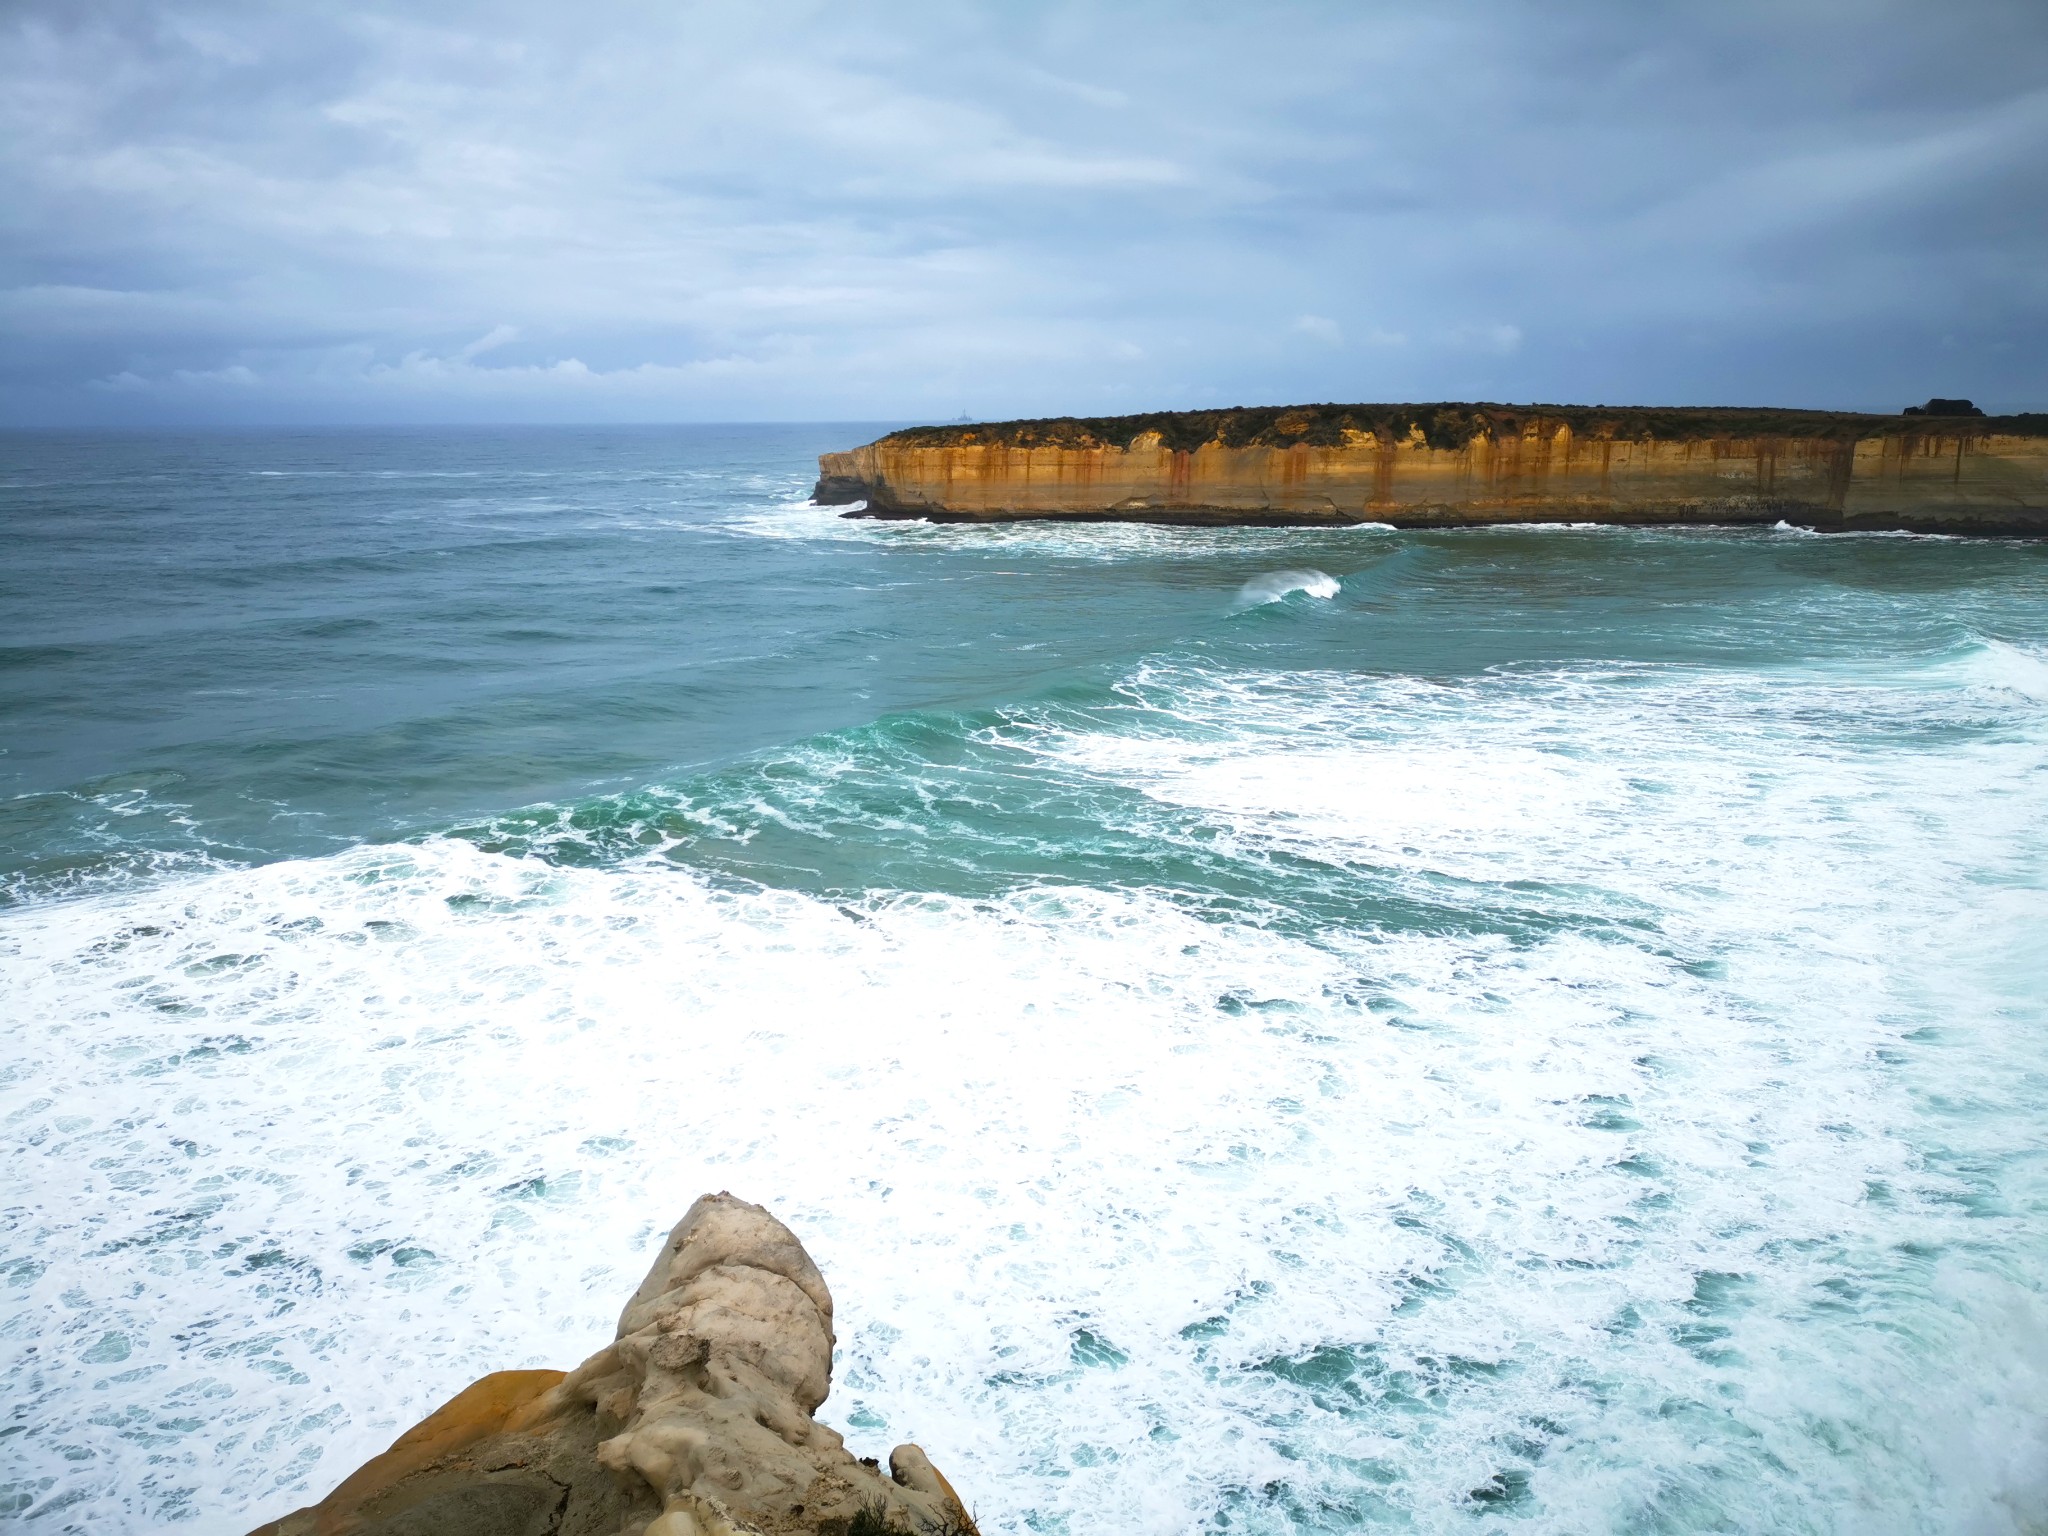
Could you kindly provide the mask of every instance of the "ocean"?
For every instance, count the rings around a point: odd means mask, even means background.
[[[852,522],[806,503],[816,457],[881,426],[41,435],[0,437],[0,1382],[0,1510],[30,1532],[238,1532],[310,1500],[483,1372],[576,1362],[604,1342],[659,1238],[699,1192],[723,1188],[772,1208],[810,1247],[838,1300],[838,1369],[822,1415],[864,1456],[919,1441],[995,1532],[2017,1533],[2048,1522],[2048,544],[1706,529],[1263,530]]]

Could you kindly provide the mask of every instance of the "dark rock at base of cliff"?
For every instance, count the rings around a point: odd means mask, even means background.
[[[865,500],[870,494],[870,489],[859,477],[828,475],[820,478],[813,491],[811,500],[821,506],[842,506]]]

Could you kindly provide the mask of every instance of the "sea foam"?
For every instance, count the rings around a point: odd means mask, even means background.
[[[804,894],[695,869],[685,843],[584,868],[444,838],[164,880],[0,913],[0,1010],[10,1049],[0,1113],[14,1185],[4,1241],[15,1482],[63,1528],[238,1530],[316,1494],[482,1371],[581,1359],[665,1225],[704,1189],[729,1188],[785,1216],[833,1279],[842,1331],[837,1388],[822,1413],[868,1455],[913,1438],[958,1477],[990,1531],[1469,1527],[1474,1514],[1512,1513],[1532,1530],[2017,1531],[2042,1498],[2048,1322],[2038,1295],[2041,1184],[2029,1155],[2041,1097],[2042,720],[2006,683],[1912,670],[1773,674],[1581,665],[1442,683],[1158,662],[1127,674],[1119,713],[1014,710],[981,745],[1098,806],[1105,825],[1208,861],[1213,889],[1026,881],[984,897],[901,890]],[[867,806],[841,760],[796,757],[841,836],[915,839],[919,824]],[[776,810],[738,798],[721,810],[736,838]],[[1296,900],[1229,896],[1235,869]],[[954,771],[935,753],[920,791],[941,799]]]

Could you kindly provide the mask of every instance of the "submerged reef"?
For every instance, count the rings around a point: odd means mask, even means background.
[[[1466,404],[1287,406],[909,428],[853,450],[822,455],[814,498],[823,505],[861,505],[847,516],[965,521],[1041,518],[1219,524],[1306,525],[1375,522],[1406,526],[1582,521],[1647,524],[1797,522],[1823,530],[1903,530],[2024,536],[2048,534],[2048,414],[1987,417],[1965,401],[1935,400],[1895,416],[1801,410]]]
[[[838,1434],[812,1418],[829,1391],[833,1344],[833,1299],[799,1240],[764,1209],[723,1193],[700,1198],[673,1231],[622,1315],[615,1341],[573,1370],[497,1372],[473,1383],[314,1505],[260,1527],[252,1536],[852,1536],[974,1536],[975,1527],[960,1498],[915,1444],[896,1447],[885,1477],[876,1462],[854,1459]]]

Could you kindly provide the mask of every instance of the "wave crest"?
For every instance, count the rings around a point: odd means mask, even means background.
[[[1297,592],[1320,601],[1334,598],[1341,590],[1341,582],[1323,571],[1312,569],[1269,571],[1248,581],[1240,589],[1238,600],[1241,606],[1256,606],[1283,600]]]

